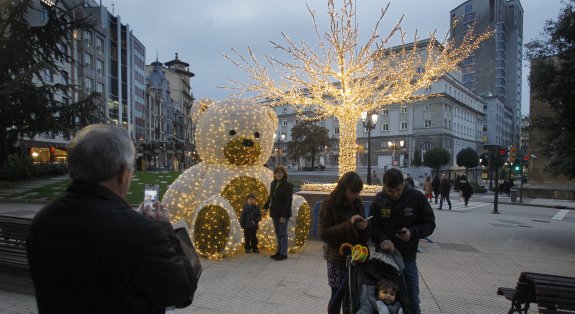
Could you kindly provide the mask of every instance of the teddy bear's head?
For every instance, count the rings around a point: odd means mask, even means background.
[[[203,162],[236,165],[242,166],[249,165],[264,165],[272,152],[275,131],[278,125],[278,120],[274,111],[270,108],[251,101],[234,98],[217,102],[201,101],[195,106],[192,117],[196,125],[196,148]]]

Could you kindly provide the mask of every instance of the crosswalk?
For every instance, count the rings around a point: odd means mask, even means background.
[[[484,206],[491,203],[485,202],[475,201],[471,200],[468,202],[468,206],[465,206],[465,205],[464,201],[460,201],[457,199],[453,200],[451,200],[452,208],[452,210],[457,211],[469,210],[480,207]],[[444,201],[442,209],[444,210],[448,210],[449,208],[448,204]],[[439,204],[435,204],[431,203],[433,209],[437,209],[439,208]]]

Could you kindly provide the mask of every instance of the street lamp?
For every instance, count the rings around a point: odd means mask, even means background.
[[[389,141],[388,142],[388,146],[391,151],[392,149],[393,154],[392,159],[397,162],[396,157],[396,150],[401,149],[399,150],[403,149],[405,142],[402,140],[399,141],[399,148],[398,145],[394,140],[393,142]]]
[[[277,146],[276,150],[277,158],[276,162],[276,166],[280,165],[280,159],[282,151],[282,147],[281,146],[284,141],[285,141],[286,137],[286,136],[285,132],[282,132],[280,138],[280,142],[279,140]]]
[[[375,129],[376,124],[378,117],[379,116],[375,113],[371,113],[369,120],[368,117],[368,113],[366,112],[362,112],[361,114],[361,118],[363,122],[363,126],[366,130],[367,129],[368,134],[368,138],[367,145],[368,143],[367,168],[367,184],[371,184],[371,149],[370,140],[371,130]]]

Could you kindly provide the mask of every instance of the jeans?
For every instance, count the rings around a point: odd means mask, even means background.
[[[280,218],[272,218],[274,226],[274,230],[276,235],[277,241],[277,247],[276,251],[281,255],[287,255],[288,246],[288,235],[287,233],[288,219],[285,220],[285,223],[280,223]]]
[[[403,272],[404,277],[407,288],[407,290],[411,312],[413,314],[421,314],[420,308],[419,289],[419,277],[417,265],[415,260],[411,261],[404,261],[405,266]]]
[[[450,210],[452,206],[449,198],[449,194],[441,194],[440,202],[439,207],[440,210],[442,208],[443,200],[445,199],[448,205]]]

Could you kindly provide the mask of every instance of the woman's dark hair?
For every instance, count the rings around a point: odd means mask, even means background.
[[[363,190],[363,183],[360,176],[354,171],[351,171],[346,173],[339,179],[337,184],[335,188],[330,195],[330,199],[337,204],[344,199],[346,190],[350,189],[349,190],[353,192],[359,192]]]
[[[401,171],[395,168],[391,168],[384,173],[383,178],[383,185],[388,188],[392,189],[397,187],[404,183],[404,179],[403,175]]]
[[[287,180],[288,175],[285,167],[281,165],[277,165],[279,166],[276,166],[273,172],[274,174],[278,172],[282,172],[283,173],[283,177],[282,180]]]

